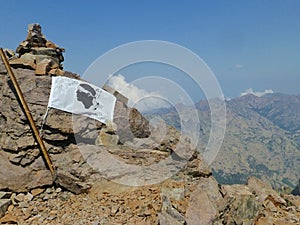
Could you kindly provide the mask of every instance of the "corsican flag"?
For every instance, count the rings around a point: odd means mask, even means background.
[[[103,123],[113,120],[113,116],[116,99],[116,97],[102,89],[94,85],[78,80],[60,76],[58,77],[52,77],[52,85],[49,100],[48,107],[59,109],[71,113],[83,115],[97,120]]]

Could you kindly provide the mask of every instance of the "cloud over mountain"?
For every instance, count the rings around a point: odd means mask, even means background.
[[[268,89],[261,92],[257,91],[255,91],[251,88],[248,89],[244,92],[241,93],[240,96],[244,96],[248,94],[250,94],[254,95],[258,97],[260,97],[266,94],[274,93],[275,92],[271,89]]]
[[[119,74],[114,76],[113,76],[109,79],[108,83],[110,86],[124,95],[129,99],[129,103],[128,103],[130,107],[134,107],[143,112],[150,111],[156,109],[169,107],[171,105],[165,100],[167,99],[160,94],[161,93],[155,92],[150,92],[144,89],[138,87],[132,83],[128,83],[123,75]]]

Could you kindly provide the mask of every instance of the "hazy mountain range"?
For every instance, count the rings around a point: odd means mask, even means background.
[[[279,188],[283,185],[294,188],[297,184],[300,176],[300,96],[289,95],[276,93],[271,93],[260,97],[250,94],[246,95],[226,101],[227,115],[227,124],[225,136],[222,146],[212,166],[215,176],[220,183],[244,183],[250,175],[259,177],[271,183],[274,187]],[[201,101],[195,105],[198,112],[200,121],[201,131],[199,148],[203,149],[207,141],[210,130],[210,109],[207,101]],[[155,116],[159,116],[167,123],[180,129],[180,120],[175,108],[158,110],[146,115],[149,119]],[[185,106],[188,111],[189,107]]]

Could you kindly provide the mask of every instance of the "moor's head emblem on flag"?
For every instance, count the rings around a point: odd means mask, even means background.
[[[52,77],[52,83],[48,106],[54,108],[62,110],[68,112],[80,115],[84,115],[91,118],[95,119],[103,123],[106,123],[106,121],[112,121],[113,119],[114,108],[116,100],[116,97],[102,89],[96,86],[83,81],[60,76],[61,77]]]
[[[99,104],[96,100],[97,96],[97,93],[95,89],[89,85],[87,84],[80,84],[77,89],[76,94],[78,102],[79,101],[84,105],[85,109],[92,109],[96,110],[99,106]]]

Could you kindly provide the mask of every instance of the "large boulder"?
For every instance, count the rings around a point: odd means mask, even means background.
[[[26,118],[7,74],[3,73],[0,77],[0,139],[1,169],[0,174],[1,180],[0,185],[0,189],[6,189],[18,192],[22,192],[30,190],[36,187],[52,185],[54,181],[42,158],[37,144],[34,138],[28,122]],[[51,86],[51,77],[45,76],[35,76],[34,71],[25,69],[16,69],[14,72],[32,114],[34,120],[38,128],[41,128],[43,117],[47,110],[48,99]],[[47,149],[50,153],[57,154],[62,153],[62,155],[67,153],[67,147],[74,142],[74,136],[72,122],[72,116],[67,113],[52,109],[50,109],[49,116],[46,121],[42,133]],[[71,77],[76,78],[76,75],[70,74]],[[78,129],[79,134],[83,127]],[[60,166],[54,161],[55,166]]]
[[[114,130],[99,122],[89,118],[72,114],[51,108],[48,111],[47,117],[43,118],[46,112],[51,86],[51,77],[47,76],[36,76],[34,71],[27,69],[19,69],[13,70],[23,93],[38,129],[43,128],[41,134],[49,153],[58,172],[56,183],[74,192],[78,193],[89,188],[90,184],[89,178],[94,171],[85,161],[82,156],[78,145],[83,144],[93,145],[97,148],[97,141],[101,141],[100,145],[110,146],[119,144],[119,137],[128,140],[147,137],[150,131],[148,122],[137,110],[128,108],[124,103],[118,100],[115,109],[115,119]],[[44,164],[37,144],[34,138],[28,122],[26,118],[7,74],[0,61],[0,67],[1,71],[0,78],[0,161],[3,168],[0,172],[0,189],[6,189],[18,192],[22,192],[30,190],[37,187],[50,185],[54,182],[50,173]],[[64,75],[74,79],[79,79],[78,75],[66,72]],[[127,123],[127,127],[120,124],[118,118],[122,118],[121,122]],[[134,110],[134,114],[130,113]]]
[[[243,185],[237,185],[224,185],[222,188],[222,193],[226,202],[230,205],[224,210],[223,221],[227,224],[241,224],[239,225],[246,224],[254,224],[256,220],[262,209],[262,206],[258,200],[257,202],[256,196],[251,192],[249,188]]]

